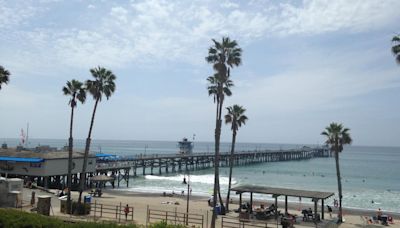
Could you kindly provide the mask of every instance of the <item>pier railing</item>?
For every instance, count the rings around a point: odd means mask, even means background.
[[[189,165],[209,163],[213,162],[215,158],[215,153],[193,153],[191,154],[154,154],[146,155],[124,156],[114,160],[97,160],[96,167],[97,171],[117,169],[132,168],[155,167],[166,167],[168,170],[168,164],[173,167],[176,165]],[[283,161],[304,159],[308,159],[316,157],[329,157],[329,151],[325,148],[304,148],[302,149],[280,150],[265,150],[261,151],[257,150],[249,151],[243,151],[235,152],[234,157],[234,165],[242,165],[260,162]],[[224,152],[220,154],[221,167],[229,163],[230,153]]]
[[[96,174],[102,174],[114,176],[117,183],[118,188],[122,180],[124,180],[128,188],[129,184],[130,175],[137,176],[139,170],[144,175],[149,174],[153,175],[157,172],[160,176],[162,173],[177,172],[187,172],[192,170],[205,169],[214,167],[215,163],[215,153],[193,153],[191,154],[166,154],[129,157],[120,157],[118,160],[108,161],[97,160],[96,165]],[[219,167],[229,166],[232,162],[233,166],[247,165],[266,162],[273,162],[290,161],[308,159],[319,157],[328,157],[330,154],[327,148],[311,148],[305,147],[305,148],[294,150],[280,150],[274,151],[270,150],[258,151],[243,151],[237,152],[231,157],[230,153],[221,153],[219,159]]]

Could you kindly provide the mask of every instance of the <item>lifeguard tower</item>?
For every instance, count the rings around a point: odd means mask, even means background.
[[[189,141],[187,138],[183,138],[181,142],[180,140],[178,143],[179,150],[179,154],[192,154],[193,150],[193,142]]]

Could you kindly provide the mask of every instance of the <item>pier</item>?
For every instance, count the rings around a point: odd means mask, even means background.
[[[129,177],[135,177],[139,175],[159,175],[178,172],[185,172],[214,167],[215,153],[193,153],[191,154],[163,154],[129,157],[123,157],[115,161],[97,160],[96,165],[96,175],[101,174],[115,176],[118,188],[123,179],[129,188]],[[271,162],[291,161],[309,159],[320,157],[330,157],[330,152],[328,148],[311,148],[305,147],[301,149],[289,150],[281,150],[245,151],[235,152],[233,159],[233,166],[249,165],[258,163]],[[225,152],[220,154],[220,167],[225,167],[230,165],[230,153]],[[89,176],[93,176],[95,173],[89,173]]]
[[[90,181],[92,176],[101,175],[105,175],[115,178],[111,183],[113,187],[119,187],[123,182],[129,188],[129,182],[131,177],[136,177],[140,175],[159,175],[171,173],[187,173],[195,170],[206,169],[214,167],[215,153],[176,153],[174,154],[158,154],[127,156],[119,156],[108,154],[90,154],[88,164],[88,172],[86,173],[85,186],[92,188],[95,184]],[[37,152],[28,150],[22,151],[17,151],[14,149],[2,149],[0,152],[0,175],[11,177],[18,177],[46,188],[51,188],[64,189],[66,185],[68,161],[68,152],[64,151],[57,151]],[[237,151],[233,156],[233,166],[240,166],[268,162],[274,162],[291,161],[309,159],[321,157],[329,157],[330,153],[329,149],[325,147],[312,148],[308,147],[304,147],[299,149],[285,150],[273,150]],[[79,184],[80,173],[83,162],[83,153],[79,152],[73,152],[73,159],[74,166],[72,172],[72,189],[77,189]],[[219,166],[224,167],[229,166],[231,156],[229,152],[221,152]]]

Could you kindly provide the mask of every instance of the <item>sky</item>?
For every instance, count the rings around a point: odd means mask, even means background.
[[[325,142],[320,132],[331,122],[339,122],[349,128],[355,145],[400,146],[400,68],[390,51],[392,37],[400,33],[399,20],[400,0],[305,0],[290,1],[255,0],[243,1],[221,0],[166,1],[161,0],[103,1],[80,0],[60,1],[56,0],[16,1],[0,0],[0,64],[11,72],[10,83],[0,89],[0,138],[19,138],[21,129],[29,122],[29,137],[67,139],[69,135],[70,108],[68,104],[69,98],[63,95],[61,90],[67,81],[73,79],[84,81],[92,77],[88,69],[100,66],[112,70],[117,77],[115,94],[108,100],[103,99],[97,110],[92,139],[148,140],[176,140],[196,134],[196,141],[214,141],[215,105],[208,95],[206,78],[213,74],[212,66],[205,61],[212,39],[221,40],[224,35],[236,40],[243,50],[242,65],[231,70],[231,77],[234,82],[233,95],[225,100],[225,107],[235,104],[244,105],[249,121],[238,131],[237,142],[316,144]],[[87,135],[94,102],[89,96],[87,102],[77,107],[74,121],[74,138],[84,139]],[[231,140],[230,127],[224,124],[221,139],[227,142]]]

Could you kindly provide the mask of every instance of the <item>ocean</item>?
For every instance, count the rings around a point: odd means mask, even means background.
[[[387,211],[400,212],[400,148],[394,147],[347,146],[340,155],[340,163],[344,196],[343,201],[344,207],[376,210],[380,208]],[[245,166],[233,167],[233,185],[249,184],[289,188],[334,192],[337,199],[337,184],[335,164],[334,158],[316,158],[310,160],[264,163]],[[159,176],[155,175],[140,176],[131,179],[129,188],[123,187],[117,190],[130,191],[167,193],[186,191],[186,186],[182,184],[183,177],[190,179],[192,194],[207,196],[211,196],[213,187],[213,168],[204,170],[191,171],[188,177],[186,173],[177,173]],[[91,150],[96,153],[100,152],[121,155],[136,155],[140,154],[147,155],[153,154],[174,153],[178,151],[177,142],[167,141],[134,141],[127,140],[123,141],[111,140],[93,140]],[[236,151],[245,150],[282,149],[299,148],[305,145],[258,143],[237,143]],[[30,139],[29,147],[34,147],[38,145],[48,145],[60,148],[67,145],[67,140],[45,139]],[[194,142],[194,153],[203,152],[213,152],[214,142]],[[224,167],[220,169],[221,178],[221,191],[226,192],[228,181],[228,168]],[[18,144],[18,139],[0,139],[0,143],[7,142],[10,147]],[[75,140],[75,148],[83,150],[84,146],[84,140]],[[289,198],[289,201],[311,203],[310,199]],[[230,147],[230,143],[221,143],[221,151],[228,152]],[[268,198],[268,196],[255,195],[255,198]],[[332,204],[334,196],[326,203]]]

